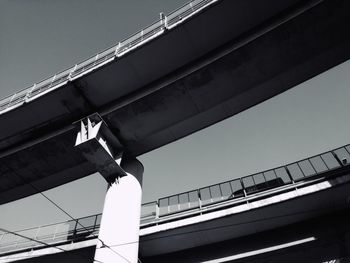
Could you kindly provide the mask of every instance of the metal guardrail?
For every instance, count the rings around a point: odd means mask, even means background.
[[[189,16],[201,9],[207,5],[210,4],[216,1],[208,0],[194,0],[190,2],[189,3],[182,6],[168,14],[166,18],[168,27],[171,28],[184,19]]]
[[[41,81],[32,86],[19,91],[12,95],[6,97],[0,100],[0,114],[19,106],[28,101],[42,95],[42,94],[60,87],[64,83],[71,81],[115,59],[120,57],[142,44],[154,38],[163,33],[166,29],[170,29],[199,11],[218,0],[193,0],[172,12],[167,16],[162,15],[160,19],[136,33],[121,41],[117,44],[79,63],[74,66]]]
[[[78,240],[85,239],[90,236],[98,235],[101,218],[101,214],[91,216],[78,219],[78,222],[72,220],[65,222],[27,229],[15,232],[19,235],[15,235],[10,233],[0,233],[0,254],[7,253],[13,251],[28,250],[43,246],[41,242],[46,243],[51,245],[57,243],[73,242]],[[34,240],[40,241],[38,243]],[[84,229],[81,225],[85,227]]]
[[[292,163],[279,167],[244,177],[173,195],[161,198],[156,201],[143,204],[141,211],[141,227],[145,227],[190,215],[195,215],[210,211],[210,209],[216,209],[228,206],[233,206],[241,202],[246,202],[260,198],[257,194],[273,194],[278,192],[292,189],[295,187],[305,185],[309,182],[326,175],[330,172],[349,165],[350,163],[350,144],[342,147]],[[79,223],[73,220],[61,223],[23,230],[15,232],[28,238],[17,236],[10,233],[0,233],[0,254],[9,253],[14,251],[34,249],[43,245],[35,241],[36,240],[51,244],[70,242],[95,237],[93,236],[98,234],[102,214],[99,214],[77,219]],[[34,240],[27,240],[30,238]]]

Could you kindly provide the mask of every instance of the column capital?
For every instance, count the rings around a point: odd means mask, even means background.
[[[126,173],[120,165],[123,154],[123,147],[118,139],[109,128],[102,118],[97,112],[74,123],[77,129],[77,135],[75,145],[76,148],[80,150],[85,158],[94,165],[107,182],[113,182],[116,178],[121,177],[126,175]]]

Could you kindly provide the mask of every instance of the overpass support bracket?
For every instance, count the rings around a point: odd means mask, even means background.
[[[123,152],[121,143],[119,141],[113,134],[100,116],[96,113],[85,118],[75,123],[77,127],[78,131],[76,139],[75,146],[80,149],[83,155],[89,162],[93,164],[103,177],[110,183],[119,177],[126,176],[126,172],[122,169],[120,165]]]

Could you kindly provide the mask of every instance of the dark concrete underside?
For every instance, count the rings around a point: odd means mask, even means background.
[[[122,143],[127,155],[136,156],[155,149],[240,112],[274,96],[350,58],[350,15],[350,2],[343,0],[324,1],[310,8],[315,1],[270,1],[246,0],[231,1],[221,1],[185,23],[133,52],[104,67],[36,100],[0,116],[3,128],[0,132],[0,204],[33,194],[37,191],[25,183],[32,182],[39,190],[45,190],[95,172],[95,168],[86,161],[78,150],[74,149],[75,133],[71,123],[94,112],[99,112]]]
[[[349,262],[350,258],[350,228],[348,222],[350,215],[349,211],[343,211],[303,222],[285,227],[277,228],[257,234],[196,248],[190,249],[176,253],[169,254],[147,258],[141,258],[143,263],[147,263],[170,262],[168,263],[186,262],[190,263],[195,262],[203,262],[232,256],[285,244],[314,237],[315,241],[306,242],[302,244],[281,249],[252,256],[243,256],[239,259],[222,261],[240,263],[246,262],[253,263],[307,262],[319,263],[337,259],[343,259],[339,262]]]
[[[167,262],[171,263],[186,262],[190,263],[197,262],[235,255],[242,253],[261,249],[308,238],[313,236],[317,240],[259,255],[224,262],[246,263],[244,262],[255,263],[305,262],[319,263],[336,259],[344,259],[340,262],[349,262],[350,258],[350,227],[348,223],[350,219],[350,214],[346,211],[332,214],[285,227],[280,228],[241,238],[218,243],[170,254],[149,258],[140,258],[143,263],[150,263]],[[95,250],[95,246],[93,246],[66,253],[53,254],[31,259],[15,261],[24,263],[61,262],[71,263],[86,262],[92,262]]]
[[[199,262],[229,256],[295,241],[315,236],[316,240],[303,244],[258,255],[225,262],[246,263],[259,263],[263,262],[268,263],[278,263],[283,262],[290,263],[298,262],[319,263],[337,259],[343,259],[339,262],[350,262],[350,227],[348,223],[350,219],[349,211],[329,215],[290,226],[276,229],[249,236],[243,238],[230,240],[223,242],[176,253],[150,258],[140,258],[143,263],[156,263],[160,262],[179,263],[177,262],[188,263]],[[92,262],[95,250],[95,246],[82,249],[69,253],[59,253],[31,259],[16,261],[25,263],[64,262],[69,263],[88,262]]]

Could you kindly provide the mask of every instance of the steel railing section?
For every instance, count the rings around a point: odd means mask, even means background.
[[[74,66],[41,81],[28,88],[22,90],[0,100],[0,115],[23,104],[64,85],[70,81],[72,81],[116,59],[133,50],[143,44],[159,36],[167,30],[172,28],[218,0],[194,0],[171,12],[168,16],[164,16],[150,25],[136,33],[121,41],[117,44],[79,63]]]
[[[165,29],[165,24],[163,20],[158,20],[147,27],[119,42],[116,52],[117,57],[119,57],[139,46],[163,33]]]
[[[240,178],[194,190],[170,196],[164,197],[159,199],[157,204],[158,208],[154,208],[154,212],[158,212],[154,218],[155,222],[162,217],[185,212],[189,210],[196,210],[200,211],[205,207],[235,199],[246,198],[258,193],[291,185],[304,181],[313,180],[330,172],[349,165],[350,161],[350,146],[347,145],[342,147],[292,163],[279,167]]]
[[[173,11],[166,16],[166,20],[167,26],[169,29],[175,26],[180,23],[185,19],[195,14],[199,11],[206,7],[214,2],[219,1],[217,0],[194,0],[184,5]]]
[[[161,198],[156,201],[142,204],[141,215],[141,227],[163,223],[172,220],[179,219],[184,217],[196,215],[230,206],[237,205],[241,203],[276,194],[309,185],[324,179],[331,171],[335,171],[350,165],[350,145],[346,145],[331,151],[326,152],[295,162],[259,173],[193,190]],[[69,242],[95,237],[98,233],[102,215],[98,214],[78,219],[78,224],[75,220],[34,228],[19,231],[16,233],[34,240],[30,240],[25,238],[8,233],[0,233],[0,254],[9,253],[15,251],[32,249],[44,246],[35,240],[50,244]]]
[[[9,233],[0,233],[0,254],[10,253],[12,251],[31,250],[39,247],[43,247],[43,243],[53,245],[58,243],[73,242],[79,240],[86,239],[90,237],[92,238],[98,234],[99,227],[101,219],[101,214],[95,215],[78,219],[78,222],[72,220],[60,223],[22,230],[20,231],[16,231],[17,235]]]
[[[243,196],[246,197],[252,194],[287,185],[304,180],[307,180],[347,165],[350,158],[349,153],[350,149],[348,145],[334,150],[283,166],[244,177],[198,189],[187,192],[166,197],[159,199],[159,213],[158,218],[167,215],[181,212],[192,209],[200,208],[220,202],[232,199],[236,199]]]

